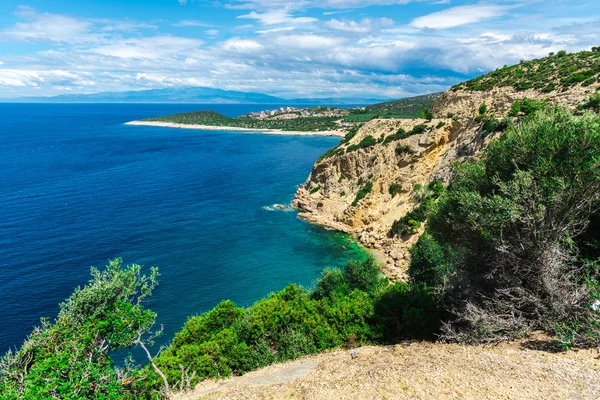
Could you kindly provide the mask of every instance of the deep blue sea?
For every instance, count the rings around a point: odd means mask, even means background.
[[[69,296],[75,287],[89,281],[89,266],[103,267],[111,258],[122,257],[124,262],[160,267],[160,285],[146,305],[158,313],[157,324],[164,324],[165,334],[158,344],[168,342],[189,316],[200,314],[224,299],[230,299],[241,305],[248,305],[289,283],[310,286],[325,267],[342,265],[356,250],[345,250],[346,237],[303,222],[291,211],[274,211],[271,206],[275,203],[290,204],[298,184],[305,181],[316,159],[340,140],[335,138],[282,136],[242,133],[125,126],[124,121],[207,108],[232,116],[269,107],[252,105],[102,105],[0,104],[0,322],[0,353],[21,344],[40,317],[56,317],[59,303]]]

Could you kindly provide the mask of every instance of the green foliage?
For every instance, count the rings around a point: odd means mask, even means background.
[[[386,137],[383,142],[382,142],[384,146],[387,146],[390,142],[407,138],[409,135],[403,128],[399,128],[395,133]]]
[[[482,115],[486,114],[488,108],[485,102],[483,102],[479,107],[479,114]]]
[[[373,185],[371,181],[368,181],[358,192],[353,202],[352,201],[352,206],[356,206],[360,200],[361,200],[366,197],[369,193],[371,193]]]
[[[522,99],[523,100],[518,100],[513,103],[509,112],[509,116],[516,116],[521,113],[525,115],[529,115],[541,110],[547,107],[547,103],[545,101],[526,98]]]
[[[436,126],[436,127],[434,128],[439,129],[443,128],[446,124],[444,121],[440,121]]]
[[[357,150],[371,147],[377,144],[377,141],[373,136],[369,135],[365,137],[357,144],[348,146],[346,152],[350,152],[355,151]]]
[[[597,112],[600,112],[600,92],[598,92],[593,95],[590,98],[587,102],[582,104],[578,107],[580,110],[585,109],[591,109]]]
[[[507,129],[511,122],[510,118],[505,118],[501,120],[498,120],[494,118],[486,118],[482,127],[482,137],[485,138],[490,134],[496,132],[502,132]]]
[[[262,119],[258,119],[241,116],[234,118],[230,118],[213,111],[197,111],[193,112],[172,115],[147,119],[147,121],[152,121],[167,122],[183,124],[193,124],[215,126],[232,127],[252,129],[272,129],[288,131],[316,131],[333,130],[338,129],[338,125],[335,123],[336,117],[301,117],[289,119],[276,119],[272,118]]]
[[[589,309],[595,290],[580,282],[573,235],[585,228],[592,213],[600,207],[600,119],[592,114],[574,117],[565,109],[552,108],[536,113],[508,129],[501,137],[490,144],[481,160],[456,166],[453,180],[438,204],[438,211],[430,215],[429,234],[424,236],[412,250],[411,275],[417,282],[427,284],[437,293],[445,293],[444,302],[454,315],[444,328],[444,335],[448,339],[470,342],[478,342],[519,337],[534,329],[542,329],[552,325],[566,338],[577,334],[594,342],[589,321],[582,325],[580,315],[591,315]]]
[[[395,118],[418,118],[422,112],[429,110],[434,101],[439,96],[439,92],[434,94],[432,94],[404,99],[388,102],[371,105],[366,108],[367,113],[378,113],[384,115],[389,115]]]
[[[223,302],[202,316],[190,318],[165,352],[156,360],[156,364],[163,370],[172,384],[176,383],[181,375],[181,364],[186,370],[197,371],[194,382],[211,377],[223,377],[239,374],[274,363],[288,360],[347,344],[357,345],[381,340],[380,328],[372,322],[375,317],[375,304],[377,295],[386,282],[375,262],[370,258],[362,262],[349,262],[343,271],[326,268],[312,293],[293,284],[257,302],[247,309],[239,308],[229,301]]]
[[[483,91],[488,91],[495,88],[511,87],[517,90],[535,89],[547,93],[557,90],[563,91],[574,85],[580,84],[591,85],[600,73],[600,54],[595,51],[585,51],[571,54],[561,51],[555,55],[551,53],[549,57],[528,61],[522,61],[519,65],[505,66],[490,73],[455,86],[451,90],[456,91],[460,90]]]
[[[60,311],[54,323],[43,319],[40,326],[36,328],[17,352],[10,352],[0,359],[0,397],[8,399],[77,398],[139,398],[141,391],[139,387],[144,378],[128,362],[123,370],[115,368],[110,357],[112,353],[144,343],[157,315],[140,304],[156,288],[158,272],[153,268],[149,276],[142,275],[140,265],[133,265],[122,269],[121,259],[112,260],[103,272],[92,267],[92,278],[86,286],[77,289],[60,307]]]
[[[402,157],[405,155],[412,155],[416,154],[416,153],[410,145],[404,145],[398,144],[395,150],[395,154],[398,156]]]
[[[313,194],[319,191],[322,188],[319,186],[315,186],[310,189],[310,194]]]
[[[394,196],[402,191],[402,185],[395,183],[391,183],[393,184],[390,184],[388,191],[393,198]]]
[[[379,295],[375,307],[376,322],[380,327],[385,342],[392,343],[402,339],[435,339],[436,335],[440,329],[441,314],[439,304],[434,295],[425,287],[403,282],[398,282],[384,288]]]
[[[420,196],[422,191],[423,192],[421,200],[418,206],[403,217],[401,219],[394,221],[388,233],[389,236],[402,236],[415,233],[421,228],[422,224],[427,220],[429,216],[437,211],[437,203],[439,198],[443,195],[445,188],[442,182],[438,181],[432,181],[425,190],[421,185],[416,185],[412,192]]]
[[[425,109],[420,112],[420,117],[427,120],[428,121],[430,121],[435,117],[430,109]]]
[[[328,158],[339,155],[343,155],[345,153],[344,149],[337,146],[333,148],[328,150],[327,152],[317,159],[317,163],[319,163]]]
[[[342,143],[349,143],[354,136],[358,133],[359,127],[354,126],[349,129],[347,133],[344,137],[342,141]]]
[[[574,311],[568,320],[557,322],[551,327],[565,349],[569,349],[575,346],[580,347],[588,347],[600,345],[600,259],[593,261],[583,260],[583,272],[578,279],[578,284],[585,288],[589,294],[584,303],[579,305]]]
[[[420,134],[424,133],[427,129],[427,125],[423,124],[417,124],[419,125],[415,125],[409,134],[409,136],[414,135]]]

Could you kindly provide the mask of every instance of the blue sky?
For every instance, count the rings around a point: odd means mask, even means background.
[[[454,84],[504,65],[542,56],[557,50],[577,51],[600,45],[600,0],[506,0],[484,1],[452,0],[207,0],[1,0],[0,5],[0,97],[33,96],[191,86],[205,86],[232,90],[253,91],[284,97],[359,97],[398,98],[444,90]]]

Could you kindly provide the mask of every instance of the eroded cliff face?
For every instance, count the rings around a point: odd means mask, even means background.
[[[306,183],[300,186],[294,200],[294,206],[302,210],[299,216],[310,222],[355,235],[365,247],[376,249],[382,260],[384,271],[391,279],[405,279],[408,262],[408,249],[417,239],[421,232],[405,237],[389,237],[388,233],[393,222],[412,210],[419,203],[414,190],[417,185],[426,185],[437,178],[447,182],[450,176],[450,164],[457,160],[477,156],[484,147],[486,142],[479,131],[479,124],[465,120],[435,119],[431,121],[419,120],[385,120],[371,120],[361,128],[354,138],[338,147],[346,151],[350,145],[355,145],[368,136],[376,138],[380,142],[373,146],[332,156],[316,163]],[[408,132],[418,125],[427,125],[425,132],[384,144],[385,139],[394,134],[401,128]],[[357,193],[370,182],[372,186],[371,192],[354,204]],[[388,190],[392,184],[399,185],[399,192],[393,195]],[[397,147],[408,149],[407,145],[411,149],[398,154]]]
[[[501,88],[486,92],[447,91],[438,98],[431,110],[435,116],[453,116],[453,118],[426,120],[395,120],[389,119],[373,120],[365,124],[352,139],[339,145],[334,154],[317,162],[305,184],[300,186],[292,205],[301,210],[300,217],[312,223],[355,235],[362,245],[375,250],[381,259],[384,272],[393,280],[405,279],[409,262],[409,249],[423,232],[424,227],[414,234],[403,237],[390,237],[388,233],[393,223],[414,209],[419,204],[419,197],[414,190],[418,185],[425,186],[435,180],[450,181],[452,163],[479,157],[486,146],[498,133],[487,135],[482,130],[483,122],[477,122],[473,117],[479,113],[479,107],[484,101],[488,107],[488,116],[499,118],[507,115],[513,103],[517,100],[525,98],[546,99],[551,104],[558,104],[573,109],[596,92],[598,83],[588,87],[578,86],[569,91],[546,94],[531,90],[518,92],[511,88]],[[422,124],[426,125],[426,131],[403,139],[388,141],[400,128],[407,132]],[[357,145],[369,135],[379,142],[371,147],[347,151],[350,146]],[[355,201],[360,190],[365,188],[370,181],[372,188],[362,199]],[[390,194],[389,189],[393,183],[400,188],[395,195]],[[396,151],[399,146],[408,151]]]
[[[438,97],[431,109],[432,113],[437,116],[443,116],[474,117],[479,114],[479,108],[482,103],[486,104],[488,108],[488,113],[497,116],[506,116],[514,102],[525,98],[541,100],[546,100],[550,104],[563,106],[574,110],[578,105],[588,100],[597,90],[599,83],[597,83],[586,87],[582,86],[576,86],[566,91],[554,91],[549,93],[545,93],[532,89],[518,91],[511,87],[503,87],[497,88],[487,91],[466,91],[462,90],[452,91],[447,91]]]

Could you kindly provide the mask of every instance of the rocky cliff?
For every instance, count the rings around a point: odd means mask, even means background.
[[[478,157],[489,142],[501,133],[485,128],[485,122],[506,116],[514,103],[525,98],[542,100],[574,109],[599,90],[598,76],[593,81],[549,91],[533,89],[520,90],[507,86],[492,87],[486,90],[469,90],[469,85],[461,84],[437,98],[430,110],[436,118],[429,121],[421,119],[374,119],[362,126],[354,136],[350,135],[315,164],[309,178],[297,191],[293,205],[301,210],[300,217],[312,223],[352,234],[366,247],[375,249],[382,262],[384,272],[393,280],[404,279],[409,261],[408,249],[416,242],[424,228],[403,237],[393,237],[388,234],[393,223],[415,208],[422,197],[422,188],[434,180],[449,181],[452,163]],[[484,102],[488,111],[481,115],[480,107]]]

